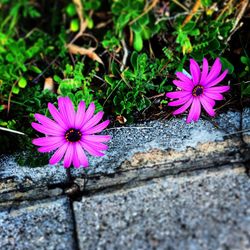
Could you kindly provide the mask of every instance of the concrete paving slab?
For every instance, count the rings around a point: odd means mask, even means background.
[[[104,134],[109,134],[113,137],[109,144],[109,149],[105,157],[90,157],[90,167],[87,169],[72,169],[73,176],[77,176],[80,173],[85,172],[89,174],[100,173],[114,173],[117,167],[126,159],[128,159],[136,153],[148,151],[155,148],[162,149],[172,149],[178,151],[182,151],[189,147],[195,147],[199,144],[209,142],[220,141],[224,140],[224,136],[232,132],[238,131],[240,128],[241,116],[240,112],[233,112],[229,111],[229,112],[222,114],[215,119],[210,121],[201,119],[196,123],[187,124],[184,119],[176,118],[166,121],[153,121],[135,124],[129,126],[107,129]]]
[[[242,115],[242,130],[244,131],[243,134],[243,139],[246,144],[250,147],[250,107],[246,108],[244,108]]]
[[[32,203],[28,202],[22,203],[19,207],[1,211],[0,214],[0,249],[6,250],[43,249],[50,250],[54,249],[63,250],[67,249],[70,250],[75,249],[75,243],[73,235],[74,230],[73,226],[72,213],[70,209],[69,200],[66,198],[61,198],[56,200],[48,200]]]
[[[245,250],[250,249],[250,178],[246,175],[244,166],[236,165],[233,167],[227,166],[215,171],[202,171],[188,176],[170,177],[155,179],[142,186],[124,190],[120,189],[113,193],[95,195],[74,203],[74,209],[77,225],[78,239],[81,250],[102,249],[133,249],[148,250],[152,249],[199,250],[212,250],[216,249]]]
[[[219,116],[211,121],[201,119],[198,123],[186,124],[185,118],[181,119],[176,118],[169,121],[151,121],[131,126],[106,130],[106,133],[112,135],[112,139],[110,143],[106,156],[99,158],[90,157],[90,167],[87,169],[71,169],[71,173],[80,188],[90,190],[97,189],[113,185],[118,185],[137,180],[142,180],[169,174],[177,174],[180,172],[228,164],[229,163],[242,161],[240,151],[242,141],[239,133],[234,133],[240,131],[241,120],[241,116],[240,112],[234,112],[230,111]],[[87,174],[88,181],[86,185],[85,178]]]
[[[54,166],[49,165],[40,167],[33,168],[24,166],[20,166],[15,160],[15,156],[10,156],[4,155],[6,156],[1,156],[0,161],[0,202],[1,200],[1,194],[9,192],[19,191],[26,190],[32,188],[44,187],[49,185],[68,182],[68,178],[64,167],[58,165]]]

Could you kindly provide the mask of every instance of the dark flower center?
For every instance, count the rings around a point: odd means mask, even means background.
[[[203,94],[204,87],[200,85],[197,85],[193,90],[192,92],[193,96],[199,96]]]
[[[81,134],[80,130],[75,129],[71,128],[72,129],[67,130],[65,134],[65,139],[69,142],[76,142],[80,140],[82,136],[82,132]]]

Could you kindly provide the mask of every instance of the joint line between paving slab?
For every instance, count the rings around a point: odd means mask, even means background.
[[[181,171],[177,172],[174,174],[165,174],[157,176],[152,176],[144,179],[140,179],[134,178],[128,181],[123,183],[119,183],[109,186],[103,186],[97,189],[86,189],[80,190],[76,193],[74,193],[74,198],[71,197],[71,201],[73,198],[73,201],[78,201],[80,196],[81,197],[89,197],[102,193],[112,193],[122,189],[130,189],[136,187],[142,186],[143,185],[147,185],[148,182],[168,177],[178,178],[179,177],[194,175],[196,173],[200,174],[198,173],[209,171],[213,172],[216,171],[221,171],[226,170],[226,166],[232,167],[234,168],[238,164],[242,165],[242,167],[246,168],[246,166],[244,162],[238,161],[240,162],[235,162],[231,163],[221,164],[216,167],[199,168],[195,169],[191,169],[187,171]]]
[[[70,207],[72,216],[73,231],[73,235],[75,243],[75,250],[80,250],[80,247],[78,237],[77,226],[75,214],[73,204],[74,201],[69,196],[65,191],[65,188],[64,191],[65,193],[69,198]],[[70,168],[67,168],[66,171],[67,176],[69,181],[69,183],[74,183],[74,180],[71,174]]]
[[[75,243],[75,250],[80,250],[78,237],[77,226],[75,214],[73,204],[74,201],[70,199],[70,207],[72,215],[73,232],[73,235]]]

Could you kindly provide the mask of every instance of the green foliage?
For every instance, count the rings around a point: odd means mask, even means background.
[[[130,118],[133,110],[142,111],[150,106],[151,102],[147,95],[151,91],[158,91],[159,93],[168,89],[168,91],[172,90],[172,86],[166,84],[166,71],[162,73],[164,75],[164,79],[160,83],[155,81],[158,76],[161,76],[161,70],[166,62],[165,60],[157,60],[154,62],[152,62],[146,53],[140,54],[133,52],[130,58],[131,67],[129,69],[125,69],[120,75],[118,71],[115,63],[113,61],[112,73],[113,77],[106,75],[105,79],[108,84],[106,95],[107,95],[107,99],[113,99],[114,112],[118,115],[122,114]]]
[[[247,81],[242,81],[241,88],[241,92],[242,96],[250,96],[250,58],[246,56],[241,56],[240,61],[241,59],[241,62],[244,66],[244,70],[241,72],[240,77],[241,78],[246,78]]]
[[[0,9],[0,33],[3,33],[7,35],[5,36],[12,36],[15,31],[15,27],[20,20],[20,18],[27,18],[29,17],[33,19],[33,18],[37,18],[41,16],[40,12],[39,12],[33,4],[32,1],[26,0],[10,1],[12,0],[6,0],[1,3],[1,5],[2,5]],[[6,11],[6,7],[10,7],[10,11]]]
[[[149,40],[152,36],[158,32],[160,27],[158,24],[154,24],[154,20],[149,13],[143,13],[144,9],[145,1],[143,0],[115,0],[112,5],[111,8],[113,15],[113,19],[115,27],[115,31],[119,38],[124,38],[124,30],[127,26],[132,31],[133,35],[133,46],[136,51],[141,51],[143,47],[143,40]]]
[[[174,1],[116,0],[80,0],[83,5],[81,14],[80,9],[73,1],[1,0],[0,6],[0,126],[21,131],[27,134],[26,138],[13,137],[22,149],[27,149],[34,154],[35,149],[31,147],[30,140],[37,135],[29,124],[34,120],[34,113],[41,113],[49,116],[47,106],[48,102],[56,104],[58,96],[69,96],[76,107],[82,99],[88,104],[94,101],[98,110],[104,109],[109,116],[116,115],[121,115],[126,117],[129,122],[149,112],[165,111],[166,105],[165,93],[176,88],[172,83],[176,72],[189,67],[189,58],[193,58],[200,63],[205,56],[210,62],[217,57],[221,58],[223,69],[229,69],[233,98],[242,98],[250,95],[249,78],[250,59],[246,53],[249,47],[245,45],[240,55],[233,55],[235,48],[230,48],[232,39],[238,35],[238,29],[234,29],[236,12],[239,5],[233,4],[225,7],[224,1],[201,0],[201,5],[188,22],[183,25],[187,13]],[[72,41],[77,46],[91,53],[77,55],[68,51],[68,44]],[[54,79],[53,87],[49,90],[44,90],[44,82],[47,77]],[[85,33],[74,39],[81,26],[81,20],[80,15],[86,25]],[[92,60],[94,56],[91,52],[99,56],[104,63],[99,65]],[[190,6],[184,1],[182,5],[191,10],[195,1],[191,1]],[[6,134],[0,138],[0,143],[6,144]]]
[[[87,25],[88,28],[91,29],[94,27],[94,21],[92,18],[90,13],[99,9],[101,5],[101,0],[83,0],[82,2],[84,6],[83,11],[83,13],[82,13],[86,21]],[[65,11],[69,18],[72,18],[70,22],[70,31],[75,32],[79,31],[80,27],[80,23],[77,14],[76,6],[72,3],[71,3],[66,6]]]
[[[112,31],[108,30],[103,39],[102,44],[104,48],[109,50],[112,51],[116,50],[119,46],[120,48],[120,42],[118,38],[116,38]]]
[[[63,79],[61,78],[57,75],[54,76],[54,80],[59,84],[58,91],[62,96],[69,96],[76,106],[82,100],[86,101],[85,102],[87,106],[88,105],[92,102],[94,102],[96,106],[96,111],[102,110],[102,107],[98,101],[94,99],[94,92],[91,86],[94,76],[98,67],[98,64],[95,65],[95,68],[90,71],[87,76],[83,75],[84,68],[84,64],[80,62],[76,62],[78,63],[73,67],[72,65],[67,64],[65,69],[63,72],[64,77]]]
[[[0,33],[0,66],[1,64],[0,71],[0,94],[3,98],[8,99],[8,97],[11,93],[15,94],[19,94],[20,88],[23,89],[27,86],[27,79],[24,77],[31,71],[39,69],[35,66],[31,67],[30,60],[34,57],[38,55],[43,49],[44,44],[42,39],[39,39],[34,43],[31,46],[27,47],[25,40],[21,38],[17,40],[11,38],[7,38],[4,34]]]
[[[233,26],[233,21],[229,19],[226,23],[227,14],[223,16],[225,17],[219,19],[215,19],[215,20],[208,16],[208,20],[204,22],[196,21],[191,21],[183,27],[179,21],[176,25],[176,31],[172,34],[177,35],[176,40],[177,44],[181,44],[175,49],[179,52],[182,52],[184,55],[189,54],[193,57],[200,60],[204,57],[208,55],[212,56],[214,58],[218,56],[225,47],[225,39],[228,37],[229,33]]]

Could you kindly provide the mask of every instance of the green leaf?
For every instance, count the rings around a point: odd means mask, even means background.
[[[76,15],[76,9],[74,4],[72,3],[70,3],[66,8],[66,13],[71,17],[75,15]]]
[[[142,38],[141,33],[137,32],[133,33],[135,34],[133,44],[134,49],[139,52],[140,51],[142,50],[143,46],[143,42]]]
[[[186,32],[192,31],[194,28],[196,24],[195,22],[191,21],[189,22],[183,27],[183,31]]]
[[[223,67],[223,69],[228,69],[230,75],[231,74],[232,74],[234,70],[234,66],[225,58],[224,57],[220,57],[221,62]]]
[[[105,74],[104,79],[109,85],[113,87],[115,80],[109,76],[107,74],[106,76]]]
[[[20,90],[21,89],[17,86],[13,86],[12,89],[12,93],[14,94],[18,94]]]
[[[113,60],[111,63],[111,71],[113,75],[118,76],[119,74],[119,68],[116,62]]]
[[[139,33],[143,30],[142,29],[141,24],[140,26],[138,22],[136,22],[132,24],[131,28],[136,34],[136,32]]]
[[[54,74],[53,80],[54,78],[54,81],[60,84],[62,81],[62,80],[59,76],[55,75]]]
[[[84,97],[82,90],[78,91],[77,91],[75,95],[75,98],[77,102],[78,103],[85,98]]]
[[[250,84],[248,84],[245,88],[245,83],[242,89],[242,96],[250,96]]]
[[[240,59],[243,64],[250,66],[250,58],[245,56],[241,56]]]
[[[126,14],[121,14],[118,19],[117,21],[118,27],[117,26],[117,31],[124,28],[125,25],[126,27],[126,25],[130,20],[130,16],[132,16],[128,13]]]
[[[166,100],[161,100],[161,102],[159,103],[163,104],[167,104],[169,102]]]
[[[137,106],[138,111],[141,111],[149,106],[150,106],[151,103],[150,100],[144,97],[142,98],[141,98]]]
[[[142,35],[142,38],[146,40],[150,39],[150,38],[152,35],[151,29],[149,27],[145,26],[142,28],[142,33],[141,31]]]
[[[167,85],[165,89],[166,89],[167,92],[169,92],[173,90],[173,85]]]
[[[138,53],[135,51],[134,50],[131,56],[130,61],[133,67],[135,72],[139,71],[138,70],[137,65]]]
[[[144,26],[148,24],[149,22],[149,18],[148,14],[146,14],[142,16],[138,21],[141,26]]]
[[[208,7],[212,4],[212,0],[201,0],[202,6],[207,7]]]
[[[196,36],[200,35],[200,30],[198,29],[194,29],[188,33],[192,36]]]
[[[0,105],[0,111],[1,111],[5,109],[5,105]]]
[[[22,78],[18,81],[18,86],[21,88],[25,88],[27,85],[27,81],[24,77],[20,77]]]
[[[88,16],[86,16],[87,27],[90,29],[92,29],[94,27],[94,23],[93,19]]]
[[[14,56],[10,53],[9,52],[6,56],[6,60],[11,63],[15,61],[15,60]]]
[[[32,65],[30,68],[30,70],[38,74],[42,73],[42,70],[40,69],[36,66]]]
[[[209,42],[209,50],[213,50],[211,51],[215,50],[213,51],[220,49],[220,43],[216,38],[212,40]]]
[[[71,19],[70,26],[70,30],[73,32],[77,32],[79,29],[79,20],[77,19],[73,19],[72,21]]]

